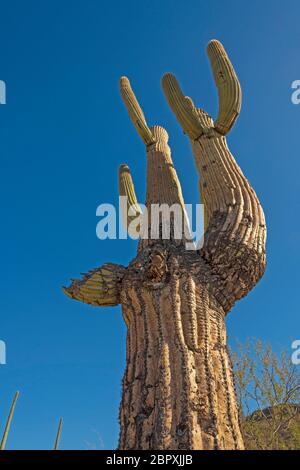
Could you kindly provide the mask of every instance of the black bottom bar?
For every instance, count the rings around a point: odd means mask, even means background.
[[[294,451],[198,451],[85,451],[4,451],[0,453],[0,467],[16,465],[23,465],[16,468],[23,468],[24,464],[36,464],[41,465],[41,469],[48,463],[52,465],[66,464],[68,465],[73,463],[78,466],[82,466],[83,470],[96,466],[104,466],[108,469],[116,466],[134,469],[151,468],[167,466],[178,467],[182,467],[190,469],[208,464],[219,464],[240,465],[246,463],[261,462],[270,463],[275,458],[277,464],[281,463],[287,466],[287,460],[298,459],[298,454]]]

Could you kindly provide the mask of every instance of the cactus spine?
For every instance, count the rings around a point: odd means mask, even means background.
[[[237,300],[245,296],[255,285],[264,273],[266,228],[263,211],[255,193],[228,149],[225,136],[233,126],[241,108],[241,89],[234,69],[221,43],[213,39],[208,46],[208,54],[219,96],[219,112],[215,121],[182,92],[178,82],[172,74],[165,74],[162,84],[168,103],[190,140],[196,167],[200,177],[200,196],[205,205],[205,227],[204,243],[201,251],[186,251],[185,246],[187,221],[180,184],[172,161],[167,132],[160,126],[148,127],[145,117],[127,78],[122,76],[120,83],[121,93],[129,115],[145,146],[147,161],[147,182],[146,209],[151,212],[154,204],[178,205],[182,214],[181,239],[175,236],[175,228],[168,240],[164,239],[165,221],[160,217],[157,237],[141,237],[137,255],[126,268],[111,264],[107,274],[105,266],[89,274],[79,281],[75,281],[64,291],[74,299],[102,306],[120,303],[127,328],[127,358],[120,412],[119,449],[243,449],[231,363],[227,348],[225,317]],[[128,195],[128,204],[140,211],[128,167],[122,165],[119,174],[120,195]],[[152,223],[141,232],[151,235],[153,227]]]

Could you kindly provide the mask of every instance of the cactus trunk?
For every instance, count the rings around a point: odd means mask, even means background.
[[[123,381],[123,394],[120,411],[121,430],[119,444],[119,449],[243,449],[243,442],[240,430],[232,371],[226,343],[225,313],[211,294],[208,284],[209,274],[205,265],[199,271],[199,261],[193,265],[193,255],[188,259],[182,254],[174,252],[168,256],[166,270],[169,275],[167,281],[159,283],[151,290],[145,286],[141,286],[141,279],[126,281],[122,297],[123,313],[128,324],[127,349],[127,366]]]

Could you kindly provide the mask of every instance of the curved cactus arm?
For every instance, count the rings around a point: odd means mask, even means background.
[[[121,197],[127,197],[126,204],[121,206],[121,218],[123,222],[125,229],[128,230],[130,223],[138,217],[142,215],[142,210],[137,200],[133,183],[132,178],[129,167],[125,163],[119,167],[119,193]]]
[[[163,76],[162,81],[162,86],[166,97],[169,104],[171,108],[181,125],[185,133],[188,134],[191,139],[195,140],[203,134],[203,126],[201,123],[196,109],[190,98],[184,96],[182,92],[178,82],[175,76],[170,73],[168,73]]]
[[[150,145],[155,142],[153,135],[147,124],[144,114],[134,94],[129,80],[127,77],[123,76],[120,80],[120,88],[121,94],[129,115],[135,127],[141,138],[146,145]]]
[[[72,280],[70,287],[63,287],[63,292],[71,298],[89,304],[96,306],[114,306],[120,304],[120,294],[121,282],[126,268],[123,266],[111,263],[105,263],[102,267],[92,270],[86,274],[84,274],[81,280]]]
[[[225,135],[229,132],[236,120],[241,110],[241,98],[242,96],[240,84],[231,62],[222,44],[217,40],[211,40],[208,45],[207,50],[216,86],[217,86],[219,99],[219,109],[218,116],[214,124],[215,129],[221,134]]]

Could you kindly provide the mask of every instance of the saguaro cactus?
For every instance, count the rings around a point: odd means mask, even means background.
[[[256,195],[227,147],[225,136],[233,125],[240,111],[241,95],[239,82],[223,46],[213,39],[208,46],[208,53],[219,94],[219,113],[215,123],[207,113],[195,107],[191,99],[184,96],[174,76],[167,73],[163,78],[163,88],[170,106],[190,140],[197,169],[201,176],[200,185],[201,198],[205,206],[206,229],[203,246],[200,251],[188,251],[185,247],[185,234],[180,238],[171,234],[169,241],[163,238],[163,220],[160,225],[157,240],[147,236],[140,240],[137,255],[127,267],[108,264],[85,275],[82,280],[75,281],[64,291],[72,298],[100,306],[121,304],[124,318],[128,329],[127,340],[127,364],[123,382],[123,392],[120,412],[119,449],[243,449],[231,364],[226,343],[225,317],[236,301],[246,295],[262,276],[265,268],[265,238],[266,232],[264,215]],[[134,95],[127,78],[121,77],[121,93],[133,123],[146,146],[147,162],[147,186],[146,207],[150,213],[154,203],[176,205],[182,208],[183,221],[182,230],[186,222],[180,184],[173,165],[166,131],[160,126],[148,127],[145,117]],[[128,195],[128,203],[140,213],[128,166],[122,164],[119,175],[120,195]],[[146,228],[150,236],[152,227]]]

